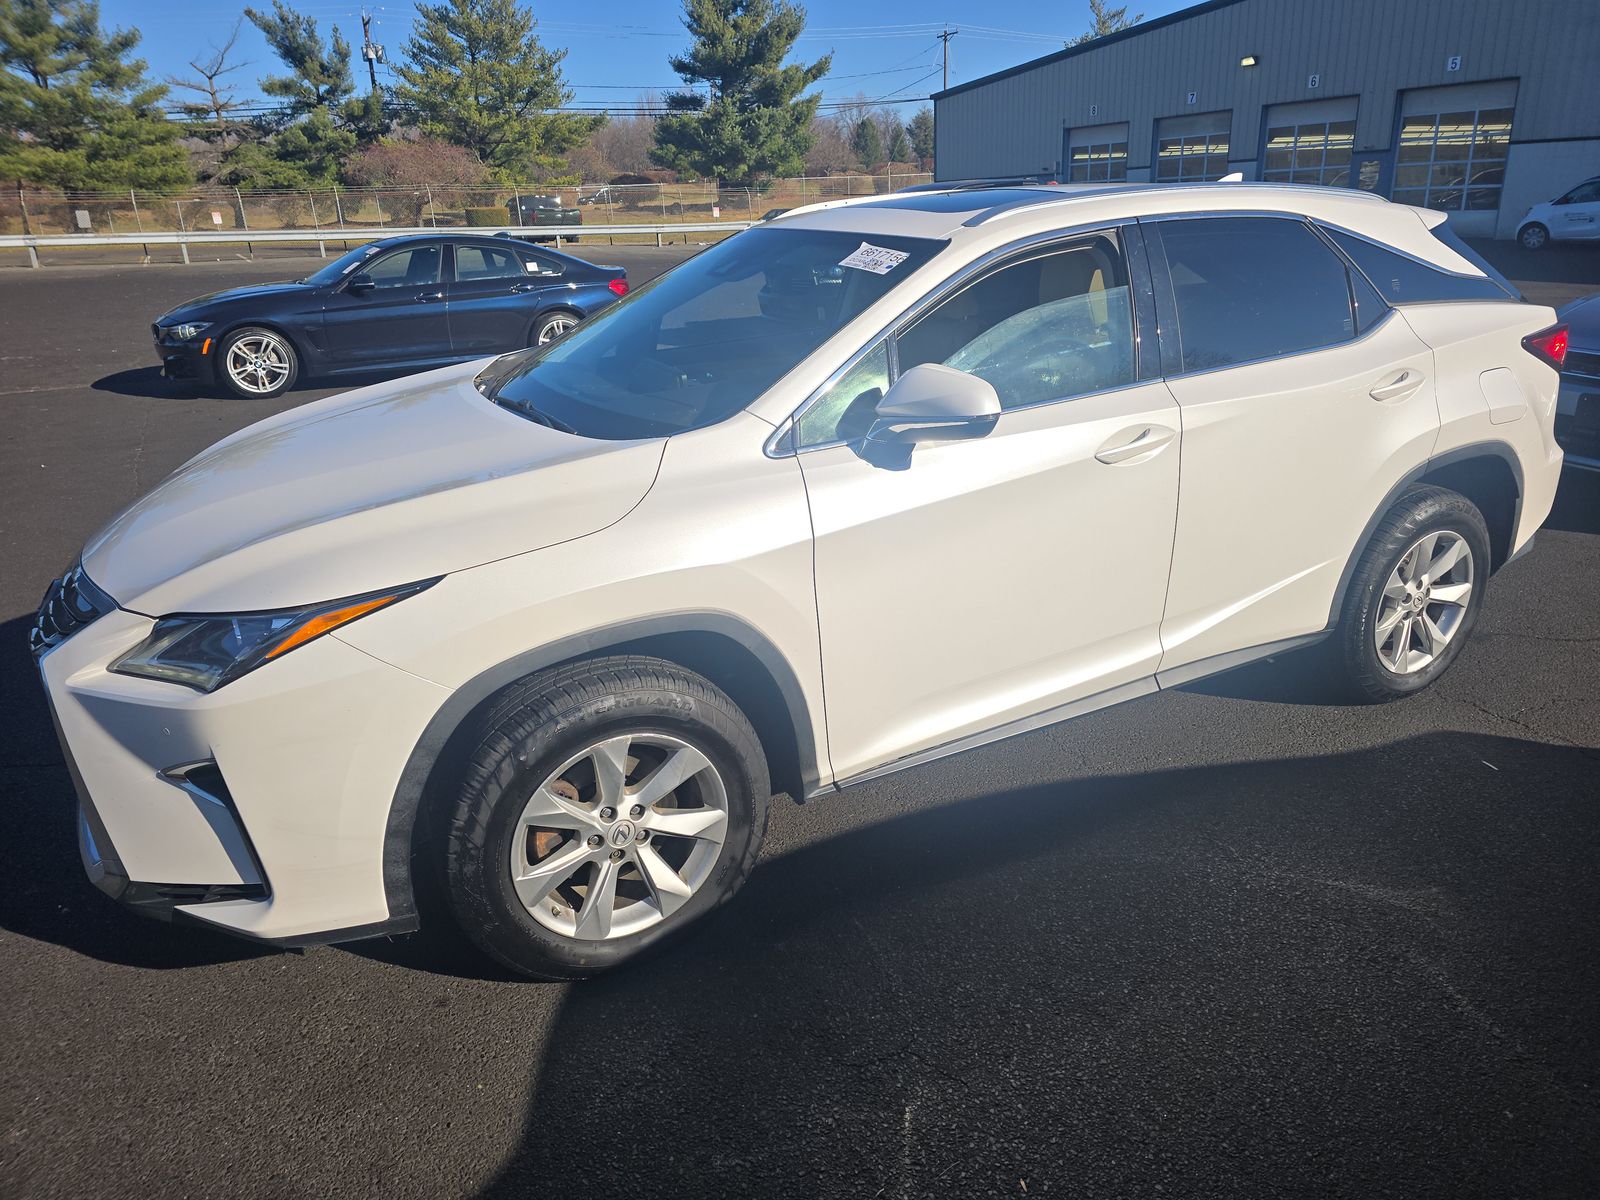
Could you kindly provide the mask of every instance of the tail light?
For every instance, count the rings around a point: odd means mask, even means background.
[[[1560,373],[1563,367],[1568,348],[1569,336],[1568,326],[1559,324],[1526,336],[1521,341],[1522,346],[1530,353]]]
[[[625,277],[620,277],[610,280],[608,284],[609,290],[619,297],[625,296],[629,290],[629,285]],[[1563,354],[1565,347],[1564,339],[1562,348]],[[1565,336],[1565,332],[1563,329],[1563,340]]]

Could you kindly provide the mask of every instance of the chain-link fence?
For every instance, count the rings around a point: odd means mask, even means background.
[[[0,233],[42,235],[254,231],[304,230],[322,234],[344,228],[590,225],[652,225],[676,222],[750,221],[769,211],[833,198],[884,193],[932,179],[928,172],[884,172],[781,179],[760,188],[720,188],[713,182],[655,182],[556,186],[536,184],[504,186],[390,186],[284,191],[209,188],[174,194],[148,192],[58,191],[25,186],[0,193]]]

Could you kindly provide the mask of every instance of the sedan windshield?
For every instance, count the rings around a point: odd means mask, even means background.
[[[592,438],[625,439],[665,436],[718,422],[749,405],[810,352],[945,247],[946,242],[841,232],[768,227],[751,229],[716,245],[659,278],[557,342],[500,359],[478,378],[479,388],[494,401],[534,420]]]
[[[301,282],[316,285],[323,285],[336,282],[358,265],[375,255],[383,247],[378,243],[371,243],[351,250],[305,278]]]

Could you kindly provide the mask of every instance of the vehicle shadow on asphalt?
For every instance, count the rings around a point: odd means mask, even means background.
[[[153,969],[187,968],[253,958],[278,952],[192,926],[172,926],[135,915],[112,902],[89,883],[81,866],[76,841],[74,788],[63,761],[27,638],[32,616],[0,623],[0,709],[5,715],[0,736],[0,860],[0,928],[106,962]]]
[[[1028,1195],[1310,1195],[1399,1195],[1514,1194],[1534,1177],[1561,1194],[1592,1193],[1600,1172],[1587,1151],[1588,1096],[1600,1081],[1600,959],[1589,950],[1600,904],[1593,865],[1600,848],[1600,808],[1571,789],[1600,765],[1597,751],[1468,733],[1435,733],[1360,752],[1079,780],[982,794],[805,847],[762,864],[742,894],[692,939],[636,967],[569,988],[536,1076],[518,1145],[480,1196],[971,1196]]]
[[[184,380],[175,380],[165,377],[159,367],[149,366],[116,372],[98,379],[90,385],[93,390],[127,397],[151,399],[192,399],[198,396],[228,402],[239,400],[219,386]],[[349,390],[402,377],[413,372],[375,371],[341,376],[336,378],[302,377],[289,390],[287,395],[310,391]]]

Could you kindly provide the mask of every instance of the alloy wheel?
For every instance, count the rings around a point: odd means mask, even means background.
[[[291,373],[290,350],[281,339],[269,333],[253,333],[236,339],[228,348],[224,365],[230,380],[241,390],[255,394],[268,394],[282,386]]]
[[[544,345],[562,336],[575,327],[576,321],[572,318],[557,316],[541,327],[536,344]]]
[[[1379,660],[1392,673],[1407,675],[1423,670],[1437,660],[1459,632],[1469,609],[1474,585],[1474,563],[1470,546],[1461,535],[1447,530],[1428,533],[1415,542],[1400,559],[1382,592],[1373,637]]]
[[[513,889],[530,915],[544,927],[563,936],[586,940],[603,940],[633,935],[666,919],[688,902],[711,875],[728,832],[728,795],[720,773],[703,752],[679,738],[655,732],[633,732],[597,742],[568,759],[533,790],[514,827],[508,865]]]

